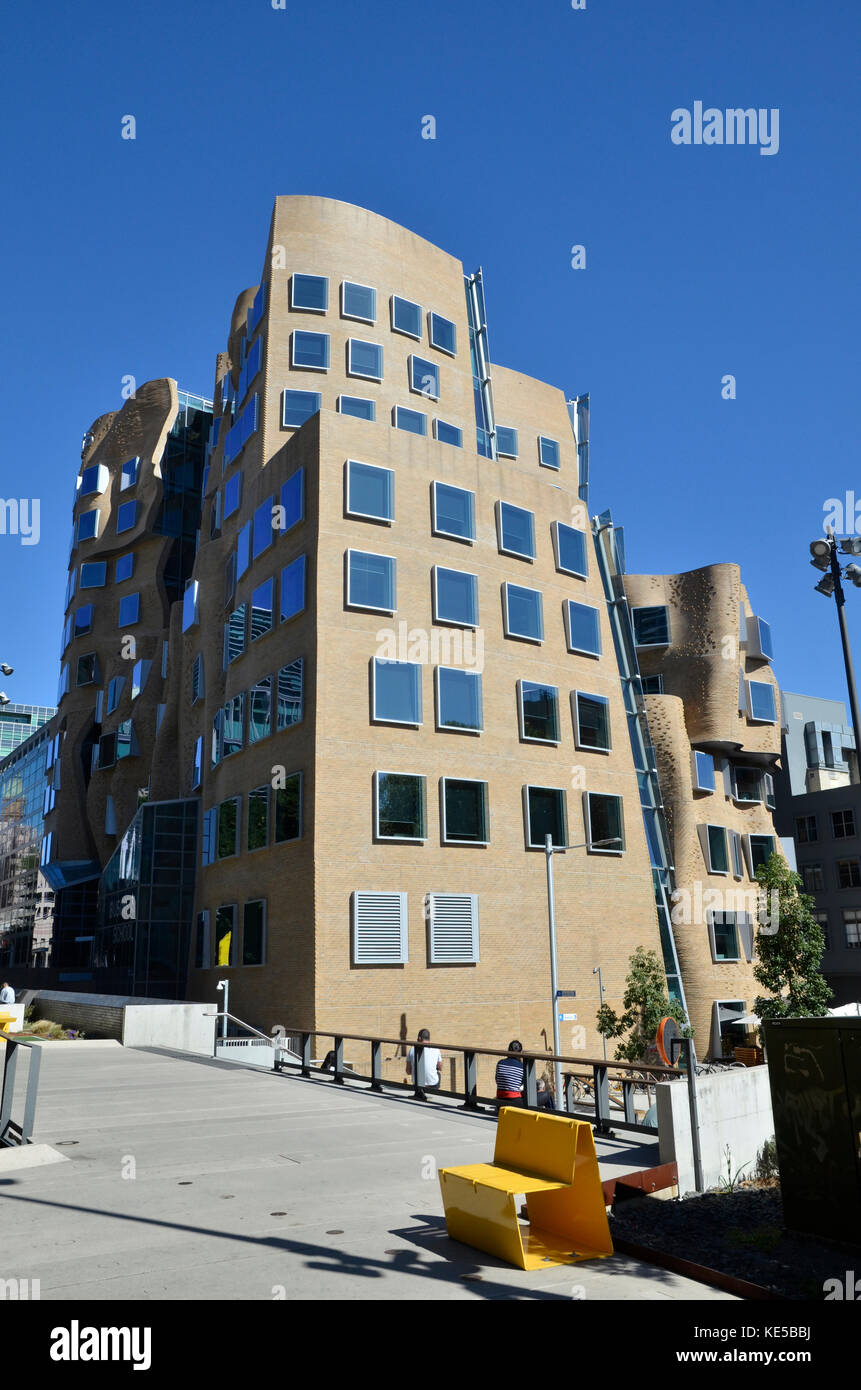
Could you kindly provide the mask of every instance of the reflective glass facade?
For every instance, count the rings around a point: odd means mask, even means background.
[[[34,959],[34,947],[42,948],[50,938],[53,893],[39,872],[45,787],[45,750],[50,737],[50,729],[42,727],[0,763],[0,965],[30,965]]]

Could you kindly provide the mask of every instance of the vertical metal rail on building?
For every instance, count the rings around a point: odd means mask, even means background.
[[[479,455],[496,461],[497,453],[491,379],[483,280],[483,272],[480,267],[472,276],[464,276],[469,326],[470,347],[476,420],[477,448]]]
[[[593,520],[593,535],[614,641],[651,865],[657,917],[669,997],[678,1001],[688,1014],[674,937],[670,906],[670,899],[675,887],[672,861],[654,751],[649,730],[631,620],[623,583],[625,564],[622,532],[614,527],[610,512],[606,511]]]

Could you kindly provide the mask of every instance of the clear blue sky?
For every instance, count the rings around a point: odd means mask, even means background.
[[[439,0],[427,6],[396,0],[288,0],[285,12],[262,0],[90,0],[82,6],[47,0],[8,8],[3,23],[2,151],[6,205],[0,229],[5,307],[3,496],[40,496],[42,540],[34,547],[0,536],[0,583],[5,596],[0,657],[17,668],[5,686],[13,699],[54,703],[73,486],[82,434],[95,416],[120,406],[121,378],[172,375],[186,388],[208,394],[236,292],[259,279],[273,196],[308,192],[357,202],[409,227],[486,273],[492,359],[592,397],[592,504],[625,524],[630,570],[675,571],[719,561],[740,562],[755,607],[774,627],[778,677],[787,690],[844,698],[834,605],[813,592],[807,542],[821,532],[825,499],[861,487],[858,464],[859,298],[859,7],[843,0],[589,1],[582,12],[565,0]],[[707,106],[780,108],[780,152],[763,157],[755,147],[672,145],[669,114],[700,100]],[[861,592],[850,591],[850,624],[861,661]],[[586,245],[586,270],[570,269],[570,246]],[[419,138],[425,114],[437,117],[436,142]],[[121,118],[136,116],[137,140],[120,139]],[[721,399],[721,377],[737,377],[737,400]]]

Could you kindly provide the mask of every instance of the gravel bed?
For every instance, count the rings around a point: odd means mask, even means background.
[[[661,1252],[667,1253],[756,1284],[788,1299],[823,1300],[825,1280],[836,1278],[843,1282],[846,1270],[860,1268],[861,1249],[787,1231],[784,1227],[780,1188],[774,1186],[765,1188],[743,1187],[731,1193],[710,1193],[677,1201],[646,1197],[622,1202],[611,1219],[613,1238],[625,1239]]]

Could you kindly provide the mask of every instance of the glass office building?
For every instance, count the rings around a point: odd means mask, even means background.
[[[11,703],[0,709],[0,759],[10,753],[52,718],[56,711],[54,707],[39,706]]]
[[[42,720],[42,726],[0,762],[0,966],[26,966],[44,961],[49,940],[54,894],[39,872],[45,786],[44,771],[46,746],[52,731]],[[50,717],[51,711],[44,707],[18,707],[42,710]],[[38,929],[39,941],[33,941]]]

